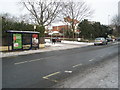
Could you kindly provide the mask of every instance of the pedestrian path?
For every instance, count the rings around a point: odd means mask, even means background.
[[[80,44],[74,42],[70,43],[63,42],[61,43],[52,44],[51,42],[47,42],[45,45],[45,48],[43,48],[36,50],[30,50],[22,51],[8,52],[0,52],[0,57],[7,57],[14,56],[25,55],[35,53],[46,52],[58,50],[62,50],[74,48],[83,47],[90,45],[93,45],[93,43],[80,43],[82,44],[78,43]]]

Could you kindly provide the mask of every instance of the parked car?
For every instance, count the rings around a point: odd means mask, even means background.
[[[95,45],[107,45],[107,40],[103,37],[98,37],[100,38],[96,38],[94,44]]]
[[[56,42],[61,42],[61,38],[59,37],[54,37],[51,39],[55,39]]]
[[[60,37],[56,37],[56,42],[61,42],[61,38]]]
[[[116,39],[119,43],[120,41],[120,37]]]
[[[110,38],[106,38],[107,42],[113,42],[113,39]]]

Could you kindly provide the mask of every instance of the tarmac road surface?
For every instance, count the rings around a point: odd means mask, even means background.
[[[2,59],[2,81],[3,88],[45,88],[50,87],[54,85],[60,81],[68,77],[74,73],[76,73],[78,69],[76,68],[81,67],[82,69],[80,70],[83,70],[91,64],[96,64],[96,63],[101,61],[105,58],[110,58],[116,55],[118,55],[118,47],[117,43],[116,45],[109,44],[111,45],[92,46],[81,48],[76,48],[67,50],[57,51],[45,52],[34,54],[24,55],[20,56],[8,57]]]

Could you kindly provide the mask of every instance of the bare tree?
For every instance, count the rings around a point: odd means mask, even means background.
[[[39,25],[44,26],[46,26],[52,23],[55,19],[62,9],[61,7],[61,3],[57,2],[59,1],[55,1],[51,0],[53,1],[49,0],[51,1],[45,0],[40,0],[36,1],[26,0],[28,1],[23,1],[22,3],[23,5],[29,12],[32,17],[33,20],[34,18],[34,22]]]
[[[115,15],[112,20],[112,23],[117,26],[119,26],[120,24],[120,17],[116,15]]]
[[[120,34],[120,16],[115,15],[112,20],[112,24],[114,25],[115,29],[114,33],[116,31],[118,37]]]
[[[74,34],[76,25],[81,21],[87,17],[91,16],[93,14],[93,10],[91,10],[89,6],[84,2],[82,1],[78,2],[68,1],[70,2],[65,2],[64,5],[65,8],[62,14],[64,18],[65,22],[69,22],[70,25],[72,29],[73,33],[73,37],[74,39]]]
[[[87,7],[86,3],[81,1],[82,2],[71,2],[73,1],[64,2],[49,0],[50,1],[46,0],[39,0],[35,2],[36,1],[26,0],[28,1],[23,1],[22,3],[25,8],[29,11],[30,15],[31,17],[32,15],[32,21],[33,19],[35,23],[41,26],[47,26],[53,22],[57,17],[59,15],[61,18],[63,15],[64,19],[65,17],[69,17],[70,21],[65,20],[68,22],[69,22],[74,33],[74,30],[75,32],[75,27],[79,21],[80,21],[86,17],[90,16],[92,13],[92,12],[88,6]],[[73,33],[73,38],[74,36],[74,35]]]

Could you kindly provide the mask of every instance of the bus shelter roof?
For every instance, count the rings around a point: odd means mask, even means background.
[[[23,31],[11,30],[6,30],[7,33],[18,33],[25,34],[23,33],[30,34],[39,34],[41,32],[31,31]]]

